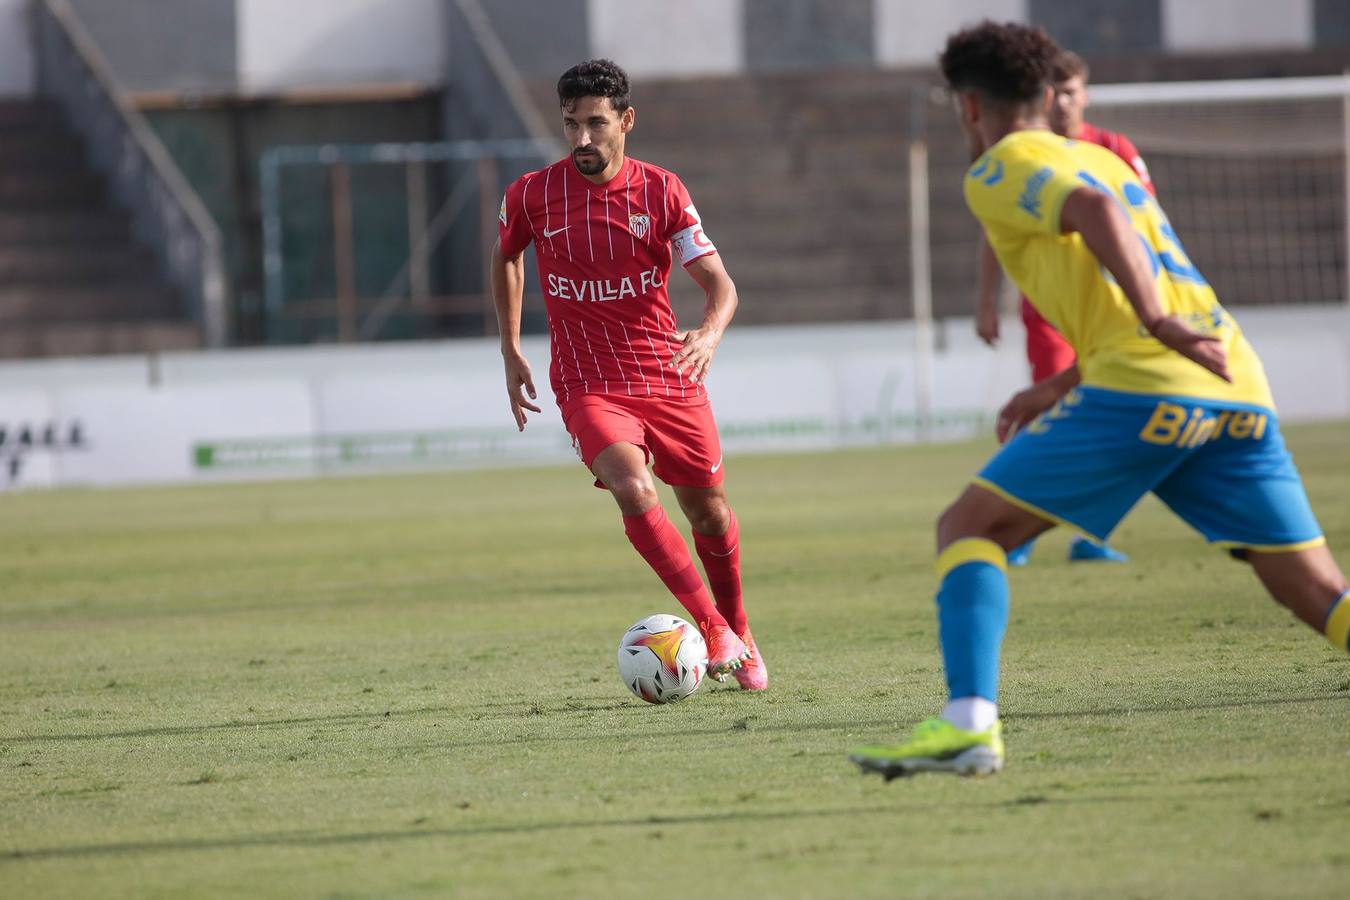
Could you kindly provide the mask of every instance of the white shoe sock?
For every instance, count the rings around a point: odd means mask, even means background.
[[[976,732],[982,732],[993,726],[998,718],[998,707],[996,703],[978,696],[950,699],[940,717],[960,729]]]

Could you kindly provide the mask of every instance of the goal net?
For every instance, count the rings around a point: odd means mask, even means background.
[[[1098,126],[1123,133],[1138,147],[1156,183],[1159,199],[1185,245],[1186,251],[1227,306],[1332,303],[1347,301],[1347,139],[1350,134],[1345,90],[1350,78],[1317,78],[1098,86],[1090,89],[1089,120]]]

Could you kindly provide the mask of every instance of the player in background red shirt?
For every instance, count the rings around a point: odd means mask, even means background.
[[[636,120],[626,72],[609,60],[589,60],[566,71],[557,84],[568,157],[511,183],[502,201],[498,240],[491,259],[492,288],[501,337],[508,397],[518,428],[524,430],[528,411],[539,413],[530,365],[519,349],[525,249],[533,242],[545,301],[551,345],[550,383],[574,447],[600,487],[608,488],[619,506],[629,541],[688,612],[708,642],[709,672],[720,681],[733,672],[742,689],[763,690],[768,676],[748,625],[742,602],[738,524],[723,487],[725,473],[717,430],[704,382],[715,352],[737,306],[736,291],[685,187],[673,173],[625,156],[625,141]],[[681,331],[675,322],[666,287],[675,256],[708,297],[699,327]],[[683,538],[660,505],[649,462],[655,475],[671,486],[690,525],[712,592],[704,585]]]
[[[1049,125],[1054,132],[1064,137],[1093,143],[1110,150],[1131,166],[1150,195],[1157,193],[1140,153],[1124,135],[1096,127],[1084,119],[1084,111],[1089,103],[1087,84],[1089,70],[1085,61],[1075,53],[1064,50],[1054,64],[1054,101],[1049,112]],[[1026,351],[1033,381],[1037,384],[1062,372],[1074,364],[1076,357],[1072,348],[1051,324],[1040,314],[1025,296],[1020,296],[1020,310],[1026,333]],[[976,321],[977,335],[991,346],[997,345],[1000,336],[998,292],[1002,274],[995,255],[982,234],[980,241],[979,288]],[[1128,558],[1120,551],[1082,536],[1074,536],[1068,555],[1071,561],[1102,561],[1125,562]],[[1008,552],[1008,564],[1027,565],[1034,540]]]

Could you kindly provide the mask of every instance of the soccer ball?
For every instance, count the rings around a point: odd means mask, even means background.
[[[657,704],[673,703],[694,693],[703,681],[708,661],[706,644],[699,630],[688,622],[670,614],[655,614],[640,620],[625,633],[618,649],[618,667],[621,679],[634,695],[647,702]]]

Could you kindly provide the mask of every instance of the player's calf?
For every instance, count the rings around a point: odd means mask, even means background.
[[[1246,558],[1270,594],[1309,626],[1325,635],[1330,642],[1343,652],[1350,649],[1350,586],[1325,543],[1300,549],[1276,552],[1250,547]]]

